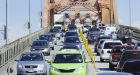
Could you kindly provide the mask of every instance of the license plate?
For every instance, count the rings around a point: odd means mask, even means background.
[[[28,72],[32,72],[31,73],[35,71],[33,69],[29,69]]]

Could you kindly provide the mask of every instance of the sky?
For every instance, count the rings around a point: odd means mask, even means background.
[[[9,42],[13,41],[19,38],[28,34],[27,24],[28,20],[28,2],[29,0],[12,0],[8,0],[8,38]],[[39,16],[41,9],[41,0],[31,0],[29,1],[31,1],[31,31],[33,32],[40,29],[40,14]],[[129,25],[129,0],[117,0],[117,9],[118,13],[119,23],[125,25]],[[139,23],[140,25],[140,7],[139,9],[140,5],[140,0],[131,0],[131,9],[132,9],[131,13],[132,17],[131,22],[132,20],[132,26],[137,27],[139,27],[140,29]],[[5,1],[7,0],[0,0],[0,30],[4,29],[3,28],[3,25],[5,25]],[[3,32],[0,31],[0,44],[4,44],[3,37]],[[45,0],[42,0],[43,1]]]

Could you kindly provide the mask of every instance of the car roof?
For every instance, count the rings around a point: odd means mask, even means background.
[[[29,52],[25,52],[21,54],[42,54],[42,52],[40,51],[31,51]]]
[[[122,72],[102,72],[97,74],[98,75],[132,75],[134,74]]]
[[[46,40],[36,40],[33,42],[49,42]]]
[[[129,45],[115,45],[112,47],[133,47],[135,46]]]
[[[103,42],[123,42],[119,40],[107,39]]]

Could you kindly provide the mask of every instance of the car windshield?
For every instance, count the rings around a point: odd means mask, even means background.
[[[68,32],[64,35],[67,36],[78,36],[77,32]]]
[[[66,38],[64,42],[73,43],[79,43],[80,42],[79,38],[75,38],[69,37],[71,38]]]
[[[90,32],[101,31],[97,28],[90,28],[89,31]]]
[[[92,27],[87,25],[85,26],[84,27],[88,29]]]
[[[77,28],[72,26],[68,28],[70,29],[68,30],[75,30]]]
[[[119,42],[107,42],[109,43],[105,43],[104,48],[105,49],[113,49],[111,48],[115,45],[121,45],[121,43]]]
[[[57,28],[53,29],[50,29],[50,32],[54,32],[57,33],[59,32],[59,29],[55,29]]]
[[[116,47],[112,50],[115,52],[121,53],[125,50],[133,50],[133,48],[131,47]]]
[[[83,61],[82,59],[82,55],[80,54],[58,54],[55,56],[54,63],[82,63]]]
[[[21,61],[43,61],[43,57],[42,54],[35,53],[31,53],[29,54],[22,54]]]
[[[54,26],[54,30],[56,28],[57,29],[61,29],[61,27],[56,26],[55,28]]]
[[[136,51],[132,52],[127,52],[123,54],[123,60],[127,60],[136,59],[140,59],[140,52],[134,52]]]
[[[38,38],[41,40],[51,40],[53,38],[51,36],[47,35],[42,35]]]
[[[48,42],[46,41],[37,41],[33,42],[33,45],[31,46],[48,46]]]

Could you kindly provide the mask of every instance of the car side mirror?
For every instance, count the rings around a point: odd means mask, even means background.
[[[64,41],[61,41],[61,43],[64,43]]]

